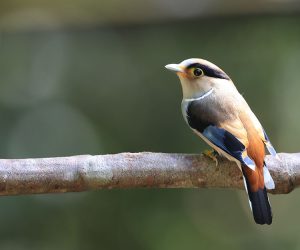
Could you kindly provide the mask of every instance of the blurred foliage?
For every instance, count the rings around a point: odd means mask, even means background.
[[[89,153],[94,154],[116,153],[126,151],[152,151],[198,153],[208,147],[191,132],[183,121],[180,110],[181,92],[179,81],[174,74],[165,71],[164,65],[192,57],[201,57],[216,63],[230,75],[261,121],[278,151],[299,151],[299,86],[298,68],[300,57],[300,17],[252,17],[201,19],[178,22],[126,26],[117,28],[109,25],[100,28],[30,32],[0,32],[0,152],[2,158],[47,157]],[[271,196],[274,214],[274,224],[269,227],[259,227],[253,222],[245,192],[229,190],[104,190],[100,191],[75,194],[4,197],[0,198],[0,249],[147,249],[151,250],[214,249],[300,249],[298,213],[300,203],[298,190],[288,195]]]

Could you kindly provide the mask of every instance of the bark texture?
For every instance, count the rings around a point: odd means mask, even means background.
[[[0,195],[35,194],[39,193],[76,192],[89,190],[119,188],[140,188],[144,187],[151,188],[234,188],[243,189],[243,184],[242,175],[235,163],[227,161],[227,160],[218,156],[218,165],[212,160],[204,155],[156,153],[144,152],[140,153],[125,153],[106,155],[83,155],[66,157],[27,159],[0,159]],[[276,189],[271,191],[271,193],[281,194],[288,193],[300,185],[300,153],[289,154],[283,153],[279,153],[279,160],[271,156],[266,156],[266,163],[275,182]]]

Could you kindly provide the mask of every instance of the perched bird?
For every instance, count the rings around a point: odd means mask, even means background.
[[[238,91],[229,76],[221,69],[208,61],[194,58],[185,60],[178,64],[169,64],[165,66],[168,70],[176,72],[180,80],[183,92],[182,109],[184,119],[194,132],[199,136],[217,152],[232,161],[235,161],[242,172],[244,178],[245,188],[248,194],[250,204],[255,222],[259,224],[272,224],[272,213],[266,189],[275,189],[275,184],[264,162],[265,152],[265,145],[272,156],[276,156],[276,152],[258,119],[252,111],[243,97]]]

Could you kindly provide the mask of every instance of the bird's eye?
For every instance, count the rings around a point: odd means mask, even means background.
[[[203,70],[200,68],[195,68],[193,71],[194,76],[198,76],[196,77],[203,75]]]

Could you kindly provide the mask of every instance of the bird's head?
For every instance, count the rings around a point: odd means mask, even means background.
[[[203,59],[193,58],[185,60],[178,64],[169,64],[165,66],[168,70],[176,72],[180,79],[182,87],[183,93],[183,98],[191,98],[195,97],[199,94],[208,91],[212,89],[221,89],[232,88],[233,84],[228,75],[222,70],[218,67],[212,63]]]

